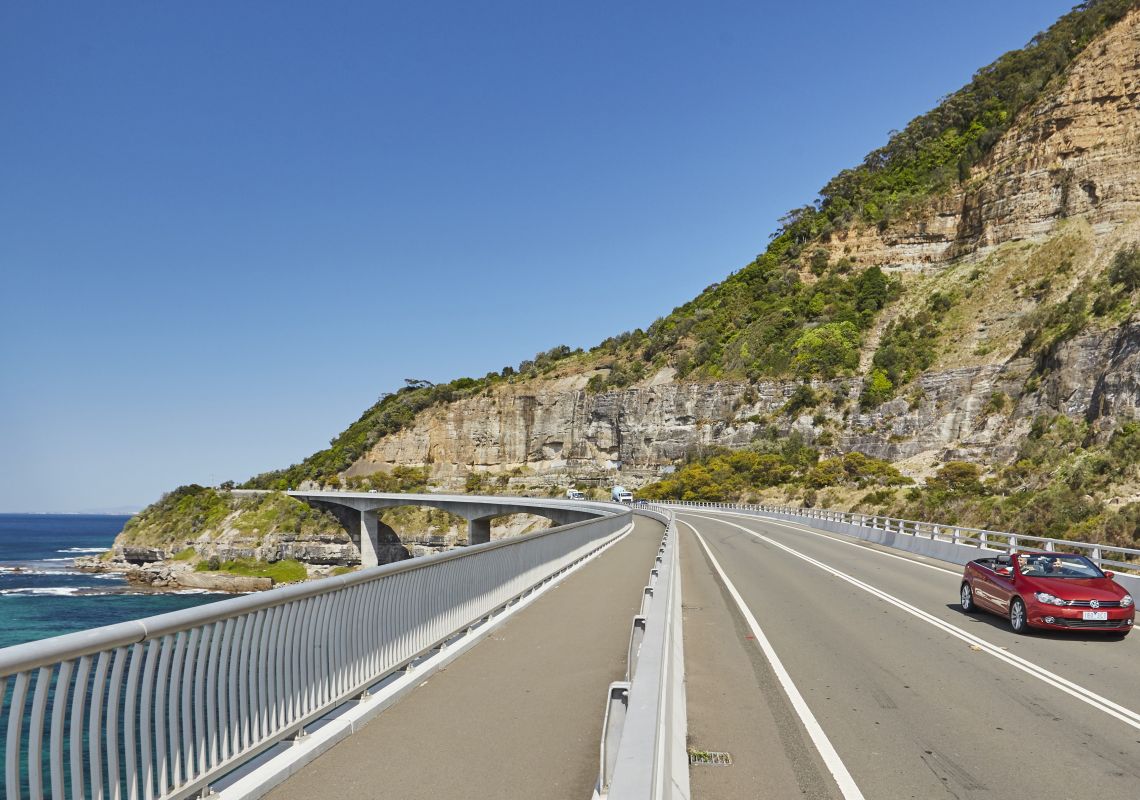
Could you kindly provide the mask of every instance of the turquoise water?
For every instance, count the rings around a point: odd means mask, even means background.
[[[187,608],[223,599],[228,595],[192,591],[174,594],[134,590],[118,575],[87,574],[76,571],[72,563],[75,556],[107,551],[129,517],[100,515],[40,515],[0,514],[0,647]]]

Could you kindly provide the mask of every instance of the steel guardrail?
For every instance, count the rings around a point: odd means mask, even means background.
[[[519,537],[366,569],[359,572],[232,599],[190,609],[0,649],[0,728],[6,739],[0,756],[6,800],[62,798],[105,800],[176,800],[207,791],[209,784],[279,742],[304,733],[304,727],[348,701],[612,541],[632,520],[628,509],[616,513]]]
[[[664,523],[666,527],[642,600],[641,612],[633,617],[625,680],[612,683],[608,688],[600,752],[599,773],[593,797],[614,800],[687,800],[690,795],[687,747],[687,716],[684,681],[681,585],[676,527],[673,512],[638,507],[636,512]]]
[[[1100,567],[1140,572],[1140,549],[982,529],[977,529],[959,525],[925,522],[889,517],[881,515],[812,508],[695,501],[671,501],[660,501],[670,506],[745,511],[743,512],[775,514],[849,525],[973,547],[1011,553],[1028,546],[1051,552],[1076,552],[1086,556]],[[1128,561],[1106,557],[1105,553],[1132,558]]]

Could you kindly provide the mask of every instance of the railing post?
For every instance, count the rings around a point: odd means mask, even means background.
[[[1013,553],[1017,551],[1018,543],[1016,535],[1010,535],[1008,538],[1008,552]]]
[[[979,548],[987,548],[988,544],[987,536],[985,530],[982,531],[978,531],[978,536],[979,542],[978,544]]]
[[[1046,541],[1044,544],[1044,550],[1047,552],[1054,552],[1055,548],[1054,542],[1050,541]]]

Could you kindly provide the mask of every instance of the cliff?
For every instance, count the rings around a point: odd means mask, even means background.
[[[888,304],[859,344],[860,367],[830,380],[813,377],[807,383],[834,399],[806,415],[782,413],[804,379],[678,381],[670,364],[617,391],[590,392],[591,378],[609,371],[599,358],[573,357],[546,375],[531,380],[497,383],[476,395],[424,409],[407,428],[379,438],[343,473],[360,475],[401,465],[425,465],[436,479],[455,487],[469,471],[528,471],[512,483],[535,487],[605,479],[620,465],[623,482],[652,479],[684,457],[712,446],[741,447],[771,424],[828,442],[838,451],[855,450],[901,462],[917,476],[953,456],[992,462],[1012,457],[1035,415],[1057,412],[1092,421],[1104,432],[1137,417],[1137,327],[1130,314],[1087,320],[1049,354],[1047,368],[1022,346],[1033,317],[1100,282],[1118,250],[1140,239],[1140,14],[1133,11],[1086,47],[1046,95],[1025,111],[962,183],[913,207],[901,218],[882,226],[857,222],[803,248],[805,255],[825,250],[827,263],[857,272],[878,267],[898,280],[898,298]],[[902,316],[917,313],[935,292],[951,299],[952,306],[937,314],[933,361],[894,398],[869,409],[858,403],[885,329]],[[1009,398],[1002,412],[985,411],[996,392]],[[803,277],[811,282],[804,255]]]
[[[287,469],[255,477],[248,487],[375,486],[389,491],[409,467],[422,470],[423,482],[455,490],[561,493],[567,486],[644,485],[717,448],[740,449],[794,434],[822,458],[856,452],[893,462],[894,468],[921,483],[949,462],[973,461],[985,475],[1022,456],[1041,420],[1060,416],[1081,423],[1071,447],[1106,447],[1140,410],[1140,325],[1133,318],[1140,280],[1140,114],[1140,13],[1129,0],[1099,0],[1080,6],[1023,49],[1004,56],[857,166],[829,182],[814,205],[795,210],[761,256],[644,330],[621,334],[586,352],[558,347],[512,369],[437,386],[416,381],[379,401],[322,451]],[[313,565],[344,546],[333,529],[322,527],[294,538],[211,538],[211,552],[298,557]],[[1123,476],[1095,502],[1120,504],[1135,496],[1137,482]]]

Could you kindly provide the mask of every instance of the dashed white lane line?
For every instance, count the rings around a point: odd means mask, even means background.
[[[734,600],[773,670],[826,766],[836,781],[843,796],[848,800],[864,800],[864,796],[854,781],[846,767],[795,685],[751,611],[712,553],[703,537],[691,523],[677,520],[692,530],[726,588]]]
[[[693,516],[737,528],[748,534],[813,565],[903,610],[945,632],[1038,679],[1127,724],[1140,731],[1140,714],[1103,697],[1032,662],[1011,653],[990,642],[942,620],[890,594],[757,532],[723,518],[694,514]]]

